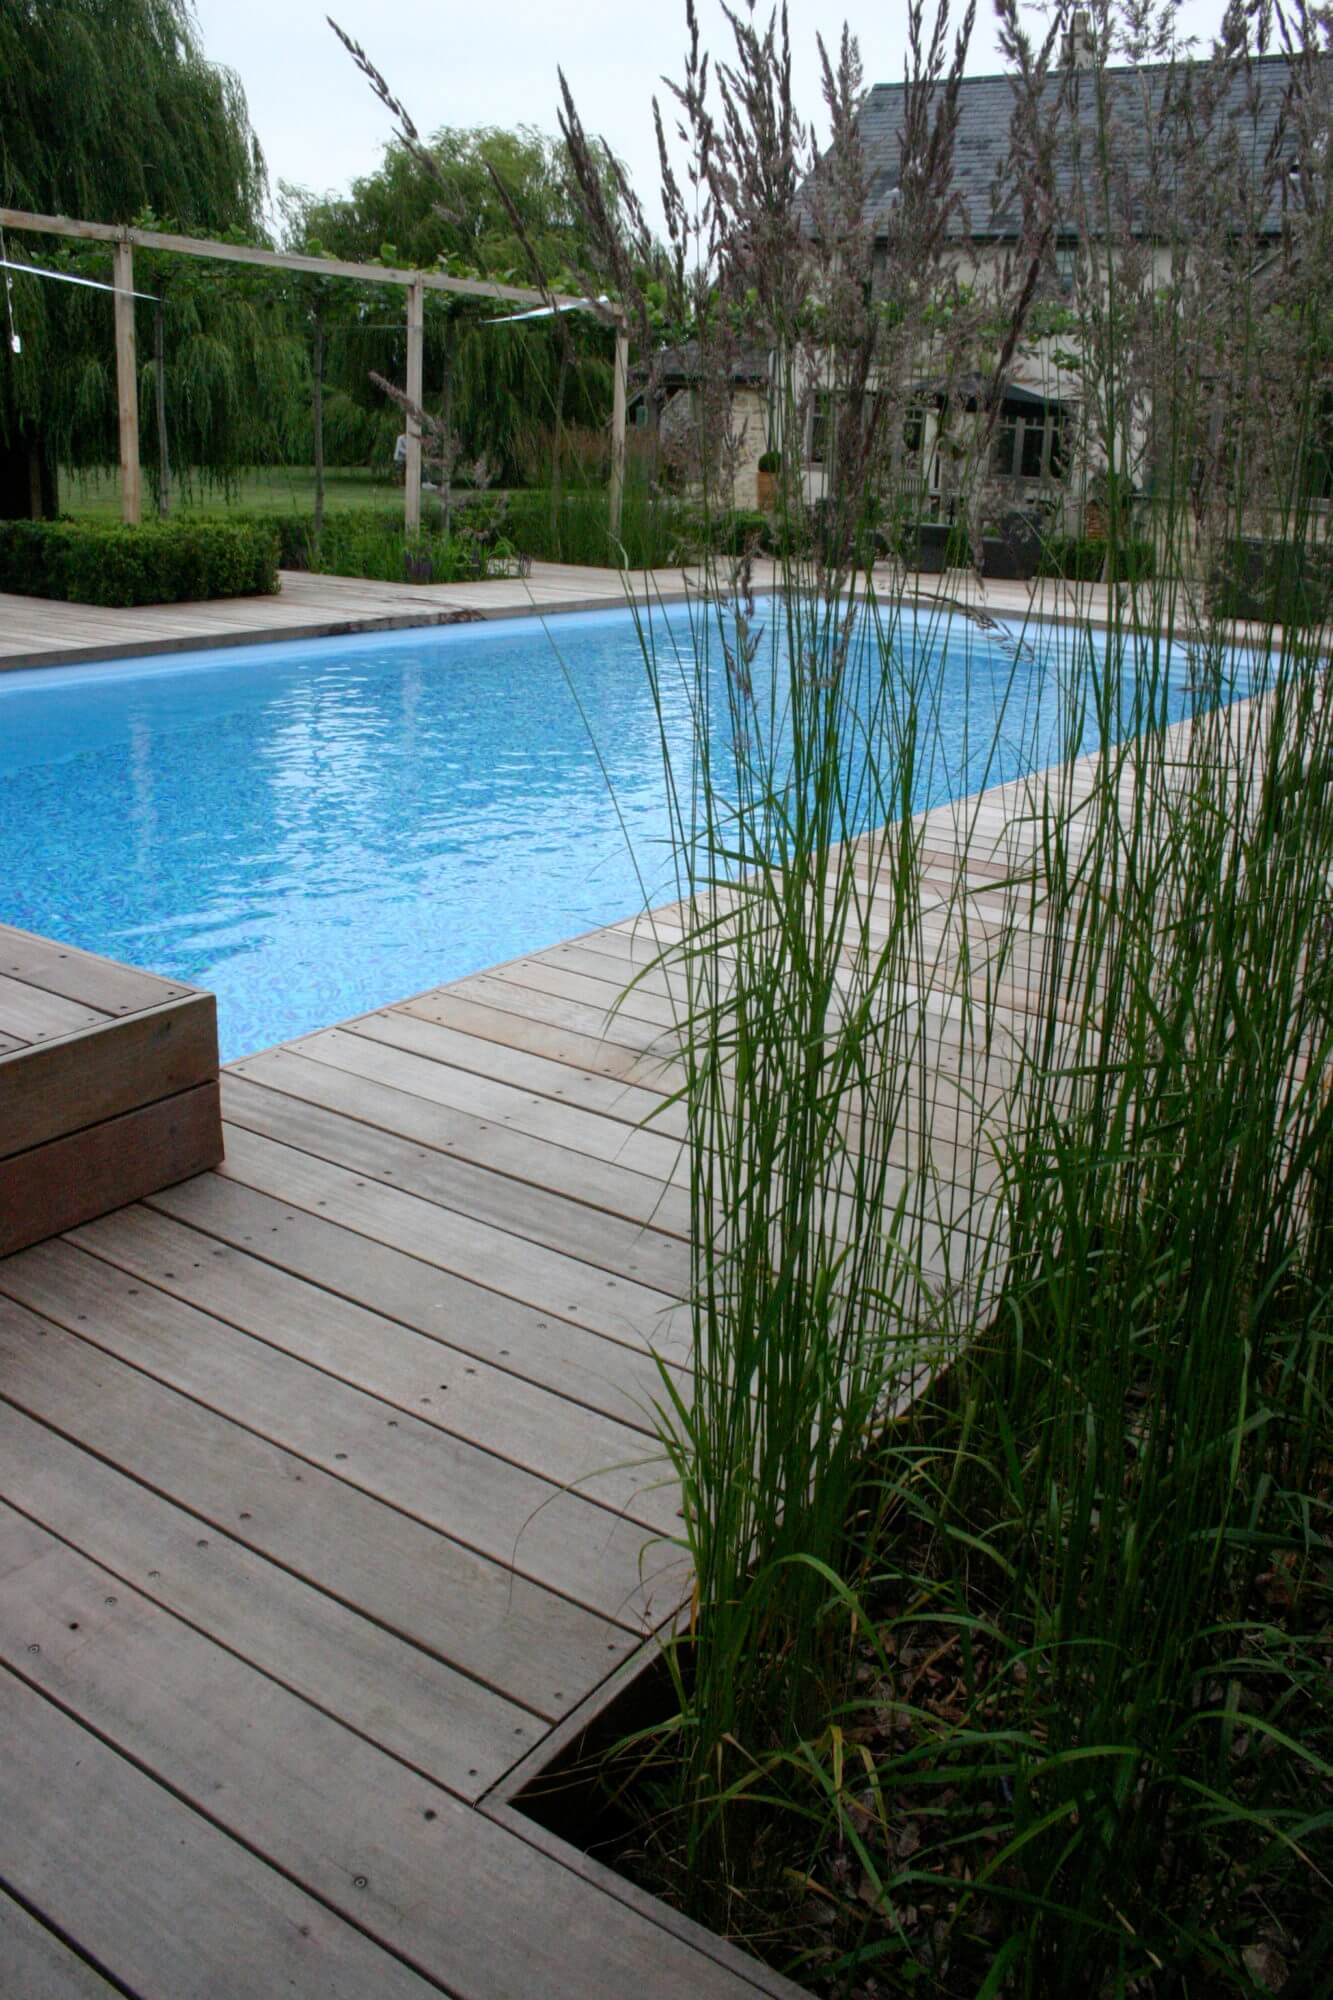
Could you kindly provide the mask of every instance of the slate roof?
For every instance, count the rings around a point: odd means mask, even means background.
[[[966,212],[950,225],[953,236],[1003,237],[1017,234],[1019,214],[1007,192],[997,208],[996,183],[1008,154],[1015,97],[1012,78],[998,75],[963,79],[959,96],[952,185]],[[1203,64],[1106,69],[1113,162],[1135,193],[1144,187],[1149,173],[1148,140],[1207,66]],[[1256,105],[1250,103],[1246,76],[1237,69],[1228,80],[1222,117],[1258,173],[1283,116],[1292,83],[1292,67],[1285,56],[1256,58],[1250,67]],[[869,91],[858,120],[871,190],[863,211],[864,221],[882,235],[901,170],[900,137],[905,95],[904,84],[879,84]],[[1077,154],[1069,141],[1080,127],[1086,136],[1095,131],[1092,73],[1059,71],[1048,78],[1044,106],[1055,109],[1061,93],[1077,80],[1059,114],[1067,136],[1057,147],[1056,180],[1062,210],[1073,219]],[[1325,112],[1333,79],[1333,56],[1318,58]],[[1281,200],[1275,196],[1265,223],[1273,232],[1280,226]],[[1284,131],[1282,149],[1294,154],[1296,139]]]

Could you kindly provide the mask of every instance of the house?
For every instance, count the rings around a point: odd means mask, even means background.
[[[1089,15],[1075,12],[1059,63],[1045,81],[1039,115],[1051,118],[1055,224],[1034,306],[1034,336],[1022,342],[999,378],[976,365],[947,383],[925,353],[909,384],[871,381],[870,394],[890,392],[899,433],[893,441],[897,490],[915,491],[923,518],[952,516],[951,443],[969,429],[988,440],[987,475],[996,507],[1034,511],[1067,530],[1083,526],[1105,463],[1083,405],[1076,272],[1095,270],[1103,283],[1108,251],[1096,135],[1107,136],[1116,233],[1127,232],[1167,275],[1182,246],[1162,225],[1170,220],[1153,143],[1193,85],[1215,83],[1204,63],[1096,69]],[[1016,96],[1011,75],[965,77],[958,92],[944,263],[978,295],[997,282],[1020,242],[1022,218],[1004,176]],[[1298,191],[1297,120],[1289,116],[1297,71],[1286,55],[1235,63],[1225,75],[1208,142],[1221,152],[1229,142],[1253,164],[1276,161],[1267,208],[1255,221],[1255,235],[1275,242]],[[867,185],[861,222],[872,241],[872,288],[887,298],[891,235],[901,192],[906,84],[881,84],[869,90],[857,120]],[[800,444],[804,491],[812,501],[824,493],[840,394],[816,366],[805,391]],[[1326,133],[1333,57],[1323,55],[1306,75],[1320,93]],[[1151,478],[1141,413],[1129,475],[1140,490]]]

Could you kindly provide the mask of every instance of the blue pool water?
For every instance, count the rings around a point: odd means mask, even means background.
[[[119,664],[0,673],[0,919],[216,991],[224,1059],[235,1057],[622,917],[674,893],[658,724],[631,616],[613,612],[251,647]],[[1009,642],[971,629],[953,637],[931,683],[942,746],[917,786],[916,804],[966,792],[1058,755],[1058,657],[1044,647],[1040,663]],[[666,734],[678,759],[689,753],[689,702],[672,653],[689,651],[688,612],[655,613]],[[760,705],[772,678],[764,646],[753,672]],[[732,729],[719,691],[715,726],[728,743]],[[1182,668],[1177,708],[1189,700]]]

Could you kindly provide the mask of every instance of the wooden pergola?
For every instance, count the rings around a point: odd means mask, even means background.
[[[308,275],[336,277],[405,288],[407,350],[405,392],[411,404],[420,410],[423,392],[424,294],[433,291],[555,309],[585,308],[614,324],[615,342],[609,511],[611,534],[619,532],[624,480],[626,427],[627,323],[622,309],[613,304],[485,280],[459,279],[431,271],[407,270],[269,250],[137,228],[0,208],[0,228],[110,244],[114,253],[114,297],[122,519],[137,524],[141,515],[137,366],[133,287],[133,252],[136,247]],[[406,420],[407,448],[404,514],[406,531],[413,532],[420,526],[422,456],[420,427],[410,413]]]

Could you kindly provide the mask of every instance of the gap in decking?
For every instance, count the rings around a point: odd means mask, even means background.
[[[641,1665],[588,1704],[588,1712],[574,1734],[557,1741],[547,1760],[518,1782],[516,1789],[499,1788],[509,1806],[553,1835],[633,1881],[625,1856],[637,1822],[631,1812],[611,1798],[604,1778],[609,1758],[618,1744],[667,1720],[678,1706],[665,1653],[656,1642],[650,1642]],[[525,1764],[540,1756],[540,1747]]]

